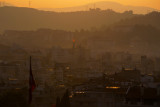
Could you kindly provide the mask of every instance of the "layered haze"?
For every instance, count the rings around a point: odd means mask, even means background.
[[[47,1],[42,0],[36,1],[38,0],[20,0],[8,0],[4,2],[4,0],[0,0],[0,6],[10,6],[25,7],[29,7],[38,9],[48,11],[65,12],[81,11],[85,11],[90,9],[91,8],[99,8],[103,10],[107,9],[111,9],[117,12],[123,12],[127,10],[133,10],[134,13],[139,14],[144,14],[148,13],[152,11],[156,11],[160,10],[159,6],[157,6],[158,1],[154,0],[152,0],[152,2],[149,0],[144,0],[146,1],[140,0],[142,1],[133,0],[135,1],[127,0],[109,0],[111,1],[105,0],[104,1],[98,0],[73,0],[75,1],[71,0],[67,1],[60,0],[56,1],[58,0],[51,1],[53,0],[45,0]]]
[[[30,8],[26,7],[20,7],[23,5],[9,6],[7,5],[0,7],[0,34],[1,34],[0,38],[2,45],[10,45],[14,44],[19,45],[25,48],[49,48],[53,46],[59,46],[67,48],[72,46],[72,35],[76,36],[79,44],[83,44],[87,48],[87,44],[90,40],[94,41],[100,39],[106,43],[110,42],[111,45],[106,45],[106,50],[108,49],[114,51],[129,51],[135,53],[149,53],[155,55],[159,55],[160,51],[159,46],[160,22],[159,24],[160,14],[157,9],[146,7],[144,7],[148,5],[138,6],[128,6],[113,2],[108,2],[104,1],[106,2],[101,2],[91,3],[87,5],[78,6],[74,6],[69,8],[62,7],[58,8],[53,5],[52,8],[48,7],[43,8],[37,7],[39,9],[33,8],[32,3]],[[15,5],[14,3],[9,2],[10,4]],[[110,47],[112,44],[115,47]],[[49,11],[43,11],[47,9]],[[27,42],[30,41],[30,44]]]
[[[108,1],[100,1],[102,2],[97,2],[84,5],[80,6],[71,7],[61,8],[40,8],[40,10],[52,11],[61,12],[66,12],[81,11],[87,11],[94,8],[99,8],[103,10],[110,9],[111,9],[117,12],[123,12],[128,10],[132,10],[134,13],[139,14],[144,14],[148,13],[152,11],[159,11],[156,9],[152,8],[143,6],[139,6],[125,5],[120,4],[120,3]]]
[[[14,7],[1,7],[0,10],[0,24],[1,22],[0,31],[2,32],[6,30],[35,30],[41,28],[59,29],[64,30],[69,30],[73,31],[76,30],[85,29],[98,28],[102,26],[108,26],[123,19],[130,18],[136,15],[131,12],[117,13],[112,10],[98,10],[86,11],[72,12],[68,12],[60,13],[56,12],[42,11],[35,9],[30,8]]]

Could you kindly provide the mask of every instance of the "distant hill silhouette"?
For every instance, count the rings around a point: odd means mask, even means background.
[[[59,29],[66,30],[70,30],[89,29],[92,27],[101,27],[102,25],[109,26],[114,23],[119,21],[123,19],[130,18],[137,15],[132,14],[132,12],[118,13],[111,10],[105,10],[93,9],[90,11],[71,12],[63,13],[59,13],[46,11],[42,11],[30,8],[14,7],[0,7],[0,32],[1,32],[5,30],[35,30],[41,28]]]
[[[79,6],[74,7],[58,8],[40,8],[43,10],[53,11],[60,12],[64,12],[79,11],[85,11],[90,9],[88,8],[99,8],[103,10],[110,9],[111,9],[117,12],[122,12],[126,11],[133,10],[134,13],[137,14],[144,14],[154,11],[159,11],[153,8],[140,6],[138,6],[122,5],[122,4],[114,2],[108,1],[102,1],[100,2],[90,3],[90,4]]]
[[[150,14],[136,16],[129,19],[126,19],[114,24],[116,26],[127,26],[142,25],[151,25],[157,28],[160,28],[160,19],[159,21],[160,17],[160,12],[157,12],[156,11],[149,13]]]

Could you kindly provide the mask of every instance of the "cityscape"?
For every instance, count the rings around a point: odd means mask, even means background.
[[[32,7],[32,1],[29,1],[29,7],[19,6],[21,4],[13,4],[9,1],[0,1],[0,107],[159,107],[160,105],[160,23],[160,8],[143,6],[141,7],[123,5],[123,9],[115,8],[113,5],[120,6],[115,0],[111,1],[95,2],[87,5],[78,7],[74,6],[66,8],[47,8],[43,9],[39,7]],[[104,3],[103,7],[100,6]],[[121,7],[122,8],[123,1]]]

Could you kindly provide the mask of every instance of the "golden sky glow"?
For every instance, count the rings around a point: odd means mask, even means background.
[[[89,3],[91,3],[101,1],[112,1],[120,3],[126,5],[142,6],[152,7],[153,8],[160,9],[160,0],[31,0],[31,7],[36,8],[59,8],[70,7],[82,5]],[[28,7],[29,1],[30,0],[0,0],[0,1],[4,1],[12,4],[17,6],[24,7]]]

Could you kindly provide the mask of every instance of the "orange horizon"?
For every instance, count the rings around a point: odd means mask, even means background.
[[[103,1],[110,1],[119,3],[123,5],[141,6],[154,8],[160,10],[160,0],[30,0],[31,2],[31,7],[34,8],[60,8],[71,7],[83,5],[90,3],[98,2]],[[29,5],[29,0],[0,0],[2,2],[10,3],[11,4],[15,6],[22,7],[28,7]]]

